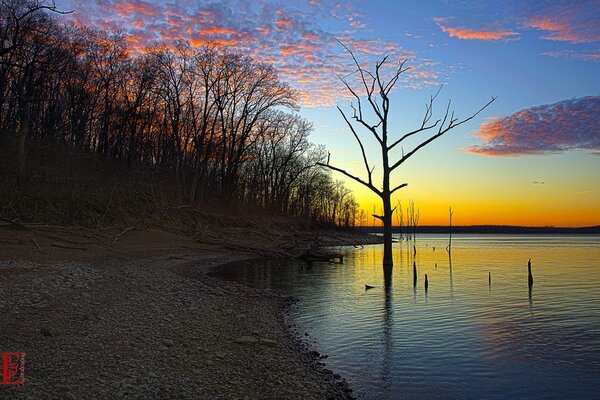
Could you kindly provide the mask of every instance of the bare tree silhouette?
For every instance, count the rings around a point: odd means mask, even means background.
[[[401,74],[410,69],[404,67],[406,60],[400,62],[390,79],[386,81],[382,74],[382,70],[387,66],[389,55],[376,62],[374,72],[365,69],[358,61],[351,49],[339,42],[348,52],[354,63],[359,80],[360,89],[352,87],[344,77],[339,77],[345,87],[355,99],[356,105],[352,104],[353,115],[350,119],[342,109],[337,108],[359,145],[367,176],[366,180],[328,163],[320,165],[342,174],[370,189],[381,198],[383,207],[383,215],[373,215],[384,223],[384,254],[383,263],[384,271],[393,269],[392,244],[392,220],[393,210],[391,204],[391,197],[398,190],[405,187],[407,183],[391,186],[391,174],[418,151],[451,130],[471,120],[494,101],[495,96],[476,112],[466,118],[460,119],[450,109],[451,104],[449,100],[443,117],[432,121],[434,103],[442,87],[431,97],[426,109],[420,126],[416,129],[406,133],[395,140],[390,137],[388,121],[390,110],[390,94],[400,78]],[[381,187],[376,186],[373,181],[373,173],[375,166],[370,164],[365,149],[364,145],[355,125],[366,129],[380,146],[381,151],[382,183]],[[407,139],[421,133],[431,133],[431,135],[423,140],[410,151],[401,155],[398,159],[392,161],[390,152]],[[366,122],[364,112],[366,107],[374,116],[375,122]],[[358,94],[358,90],[364,90],[363,98]]]

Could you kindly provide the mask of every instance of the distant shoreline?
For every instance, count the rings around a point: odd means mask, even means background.
[[[600,226],[580,227],[530,227],[502,225],[473,225],[469,226],[452,226],[452,234],[468,233],[473,234],[600,234]],[[448,234],[450,231],[448,226],[416,226],[416,233],[433,233]],[[356,227],[360,230],[373,233],[382,233],[384,228],[376,226]],[[399,233],[402,231],[398,228],[394,228],[394,233]]]

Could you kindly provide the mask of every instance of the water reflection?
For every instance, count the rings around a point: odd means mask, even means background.
[[[430,250],[444,248],[447,238],[431,236],[421,241],[416,256],[411,245],[403,243],[395,247],[396,266],[393,271],[382,271],[380,246],[366,246],[363,250],[341,249],[347,264],[268,262],[241,265],[221,271],[224,277],[262,287],[272,288],[303,299],[301,306],[294,309],[292,319],[317,339],[317,350],[330,355],[327,366],[348,378],[362,399],[421,398],[593,398],[600,390],[597,378],[600,374],[600,243],[599,237],[520,237],[508,236],[488,237],[455,235],[451,253]],[[535,290],[529,287],[523,271],[529,258],[535,259]],[[427,274],[431,287],[426,291],[416,278]],[[376,287],[365,292],[368,282]],[[488,288],[484,287],[486,271],[488,275]]]
[[[392,295],[392,286],[390,280],[388,285],[386,282],[384,289],[383,326],[383,348],[382,379],[386,388],[390,387],[391,380],[393,379],[392,373],[393,341],[393,318]],[[385,279],[388,283],[387,278],[391,279],[391,275]]]
[[[448,253],[449,274],[450,296],[451,302],[453,305],[454,301],[454,291],[453,280],[452,261],[452,254],[450,250]]]
[[[533,315],[533,287],[531,284],[528,288],[528,292],[529,308],[530,315],[534,316]]]

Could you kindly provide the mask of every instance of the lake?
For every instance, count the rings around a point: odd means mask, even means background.
[[[370,245],[363,248],[343,247],[335,250],[344,255],[344,265],[321,262],[306,263],[286,260],[245,262],[221,267],[215,273],[219,277],[301,298],[302,302],[291,310],[291,319],[313,339],[313,348],[329,356],[325,361],[328,367],[346,378],[361,399],[493,399],[526,398],[531,399],[600,398],[600,236],[453,235],[451,258],[446,250],[447,236],[423,234],[416,239],[417,255],[413,258],[413,242],[402,241],[394,244],[395,265],[390,287],[386,289],[383,280],[382,259],[383,245]],[[533,290],[528,289],[527,259],[532,259],[534,281]],[[417,269],[417,283],[414,287],[413,262]],[[424,287],[424,274],[428,275],[428,291]],[[365,291],[365,284],[376,287]]]

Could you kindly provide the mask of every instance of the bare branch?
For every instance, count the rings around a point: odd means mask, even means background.
[[[340,107],[337,107],[343,118],[347,124],[358,143],[360,147],[365,167],[367,171],[368,175],[368,183],[372,185],[372,169],[370,169],[368,161],[365,150],[363,144],[355,130],[353,126],[347,118],[345,114]]]
[[[390,192],[390,196],[391,195],[396,191],[404,187],[408,186],[408,184],[406,183],[402,183],[404,184],[399,185],[391,190]]]
[[[416,134],[434,128],[440,122],[439,118],[433,125],[426,126],[433,114],[433,104],[441,91],[444,85],[440,85],[439,89],[437,91],[434,95],[430,97],[430,100],[428,104],[426,104],[426,109],[421,126],[419,128],[408,133],[403,136],[387,148],[389,150],[393,149],[397,145],[406,139]]]
[[[496,97],[492,97],[487,103],[476,112],[467,118],[466,118],[455,124],[456,120],[457,119],[453,119],[453,113],[451,117],[450,122],[446,128],[442,128],[448,116],[448,110],[442,124],[437,134],[431,137],[427,140],[423,142],[411,151],[405,155],[393,165],[392,164],[391,171],[392,171],[404,162],[420,149],[454,128],[463,124],[471,120],[480,113],[486,108],[494,101],[495,101]]]
[[[389,149],[387,150],[391,150],[397,145],[407,138],[416,134],[433,128],[436,127],[440,120],[437,120],[434,124],[427,126],[423,126],[417,129],[406,134],[399,139],[387,148]]]
[[[373,99],[372,95],[375,88],[375,84],[378,79],[379,74],[378,70],[381,64],[378,63],[378,66],[376,70],[376,75],[374,75],[370,72],[363,69],[350,48],[336,38],[336,40],[350,55],[360,75],[361,81],[366,91],[367,99],[373,110],[381,122],[384,122],[384,117],[378,104]],[[372,132],[382,146],[383,144],[382,139],[377,134],[375,127],[379,125],[372,126],[368,125],[362,118],[362,112],[359,112],[359,115],[354,117],[355,120],[360,123]],[[346,82],[344,82],[347,87],[355,97],[357,97],[356,92],[352,90]],[[368,75],[371,79],[371,83],[369,84],[365,75]],[[359,105],[359,111],[360,109],[360,103]]]
[[[317,164],[317,165],[328,168],[330,169],[341,173],[348,177],[365,186],[375,193],[381,197],[382,196],[382,192],[371,184],[349,173],[342,169],[328,164],[318,163]]]

